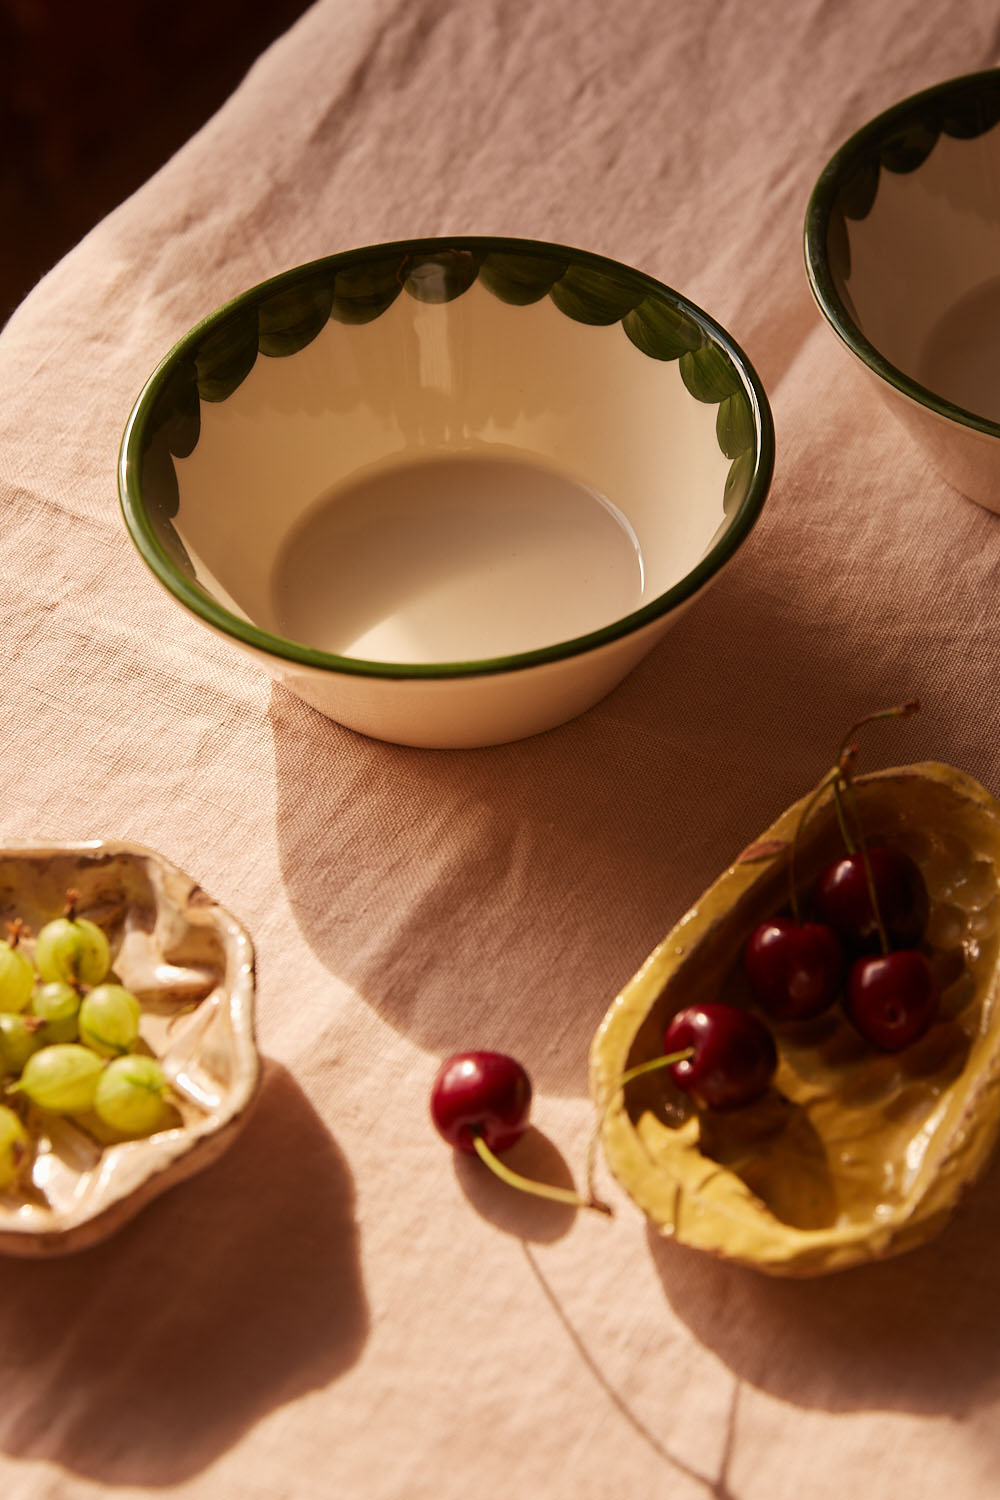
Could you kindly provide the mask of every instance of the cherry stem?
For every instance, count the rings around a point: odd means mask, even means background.
[[[867,715],[860,719],[849,729],[842,742],[837,755],[838,764],[857,734],[859,730],[871,723],[891,718],[901,718],[910,717],[919,711],[920,705],[918,699],[912,699],[898,705]]]
[[[857,832],[858,846],[864,868],[867,888],[883,955],[887,955],[890,950],[887,934],[879,906],[872,869],[856,798],[850,778],[850,764],[845,756],[842,761],[841,778],[844,792],[851,808]]]
[[[629,1083],[637,1078],[693,1057],[696,1051],[692,1046],[672,1053],[661,1055],[626,1070],[617,1080],[614,1086],[609,1092],[601,1108],[588,1145],[586,1161],[586,1179],[591,1200],[597,1201],[593,1185],[597,1149],[601,1132],[613,1098]]]
[[[806,803],[792,839],[789,864],[789,897],[793,920],[801,926],[801,918],[796,871],[796,860],[801,832],[816,804],[827,788],[831,788],[836,817],[842,838],[849,854],[856,853],[855,844],[849,828],[841,795],[841,787],[846,789],[857,758],[857,745],[853,742],[858,731],[873,722],[884,719],[910,717],[919,710],[919,700],[913,699],[899,705],[864,716],[851,726],[838,749],[835,765],[821,780]],[[873,886],[867,854],[859,828],[859,842],[872,896]],[[884,929],[878,908],[875,904],[876,923],[884,943]],[[854,813],[857,822],[856,806],[852,806]]]
[[[796,862],[800,835],[805,824],[819,799],[829,786],[833,786],[835,800],[836,796],[837,780],[840,772],[839,766],[834,768],[825,775],[810,796],[797,823],[792,840],[789,859],[789,896],[793,920],[797,925],[801,925],[801,920],[796,869]]]
[[[634,1079],[652,1072],[692,1058],[696,1052],[692,1046],[669,1054],[665,1054],[646,1061],[627,1070],[619,1078],[615,1086],[615,1092],[623,1088]]]
[[[480,1134],[473,1135],[473,1145],[478,1156],[497,1177],[511,1187],[553,1201],[581,1208],[589,1209],[611,1216],[612,1210],[609,1205],[598,1199],[592,1194],[586,1199],[572,1189],[564,1189],[527,1178],[509,1168],[491,1149]]]
[[[841,836],[848,854],[853,855],[856,851],[856,846],[848,825],[845,809],[841,792],[841,788],[851,774],[857,757],[857,745],[850,745],[840,756],[833,781],[832,788],[835,812]]]

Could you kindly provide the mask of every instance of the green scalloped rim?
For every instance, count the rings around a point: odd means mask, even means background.
[[[168,353],[146,383],[129,416],[119,453],[119,498],[126,525],[146,565],[179,602],[216,629],[270,655],[297,664],[354,675],[394,678],[446,678],[515,670],[571,656],[626,635],[675,608],[698,591],[736,551],[760,515],[774,468],[774,433],[769,404],[756,372],[729,334],[693,304],[643,273],[588,252],[537,241],[463,236],[403,241],[333,255],[290,270],[246,291],[201,321]],[[231,614],[201,589],[172,521],[180,504],[172,456],[188,456],[199,439],[201,403],[227,400],[261,356],[282,357],[303,349],[330,320],[365,323],[379,317],[403,291],[419,300],[441,303],[462,295],[478,278],[493,295],[515,306],[548,298],[568,316],[595,327],[619,322],[631,342],[650,358],[677,362],[686,387],[698,401],[718,405],[717,434],[721,452],[731,460],[723,511],[733,522],[690,573],[651,603],[607,627],[536,651],[482,660],[423,664],[372,662],[323,652],[269,633]]]
[[[990,69],[937,84],[892,106],[853,134],[827,163],[810,197],[805,218],[804,255],[811,291],[823,315],[848,348],[886,382],[908,398],[950,420],[992,436],[1000,437],[1000,424],[948,401],[894,366],[863,334],[844,284],[851,268],[846,220],[862,220],[872,211],[883,169],[902,175],[919,169],[943,134],[962,140],[976,139],[1000,123],[1000,69]]]

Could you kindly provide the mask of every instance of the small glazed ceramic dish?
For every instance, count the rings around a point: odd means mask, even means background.
[[[805,230],[805,258],[813,295],[835,333],[877,380],[880,391],[940,473],[960,491],[991,510],[1000,511],[1000,364],[996,356],[1000,327],[1000,69],[948,81],[895,105],[852,136],[836,153],[820,176],[808,206]]]
[[[4,845],[0,850],[0,919],[25,923],[24,947],[32,953],[34,933],[64,910],[67,890],[78,892],[77,913],[99,924],[109,941],[113,976],[139,999],[142,1009],[139,1049],[160,1061],[171,1088],[171,1106],[162,1128],[145,1138],[125,1139],[102,1127],[96,1117],[70,1118],[27,1106],[24,1115],[29,1147],[21,1182],[0,1194],[0,1254],[45,1257],[85,1248],[115,1231],[159,1193],[218,1159],[245,1121],[258,1087],[259,1063],[254,1037],[254,958],[250,939],[238,922],[180,870],[152,851],[126,843]]]
[[[428,747],[476,746],[520,738],[573,718],[613,688],[740,548],[764,504],[773,465],[773,425],[760,381],[729,335],[686,299],[637,271],[584,252],[532,241],[463,238],[401,242],[344,253],[294,269],[243,294],[198,325],[170,352],[146,384],[129,418],[121,449],[119,484],[125,522],[144,560],[181,605],[253,655],[310,704],[344,725],[378,738]]]

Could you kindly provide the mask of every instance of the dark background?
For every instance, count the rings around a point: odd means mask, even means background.
[[[35,283],[99,220],[154,173],[223,103],[261,52],[308,8],[309,0],[176,0],[166,6],[155,0],[0,0],[0,326]]]

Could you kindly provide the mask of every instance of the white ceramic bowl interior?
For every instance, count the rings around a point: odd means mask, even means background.
[[[878,379],[879,388],[946,479],[990,509],[1000,510],[1000,175],[1000,69],[952,80],[901,102],[865,126],[835,154],[818,181],[806,213],[805,254],[811,286],[821,311],[844,343]]]
[[[666,626],[737,550],[763,505],[774,455],[770,416],[758,379],[729,337],[693,305],[641,274],[581,252],[530,242],[462,239],[381,246],[312,263],[252,290],[199,325],[167,356],[138,399],[123,440],[120,485],[125,520],[145,560],[183,605],[256,654],[306,700],[343,724],[384,739],[438,746],[494,743],[556,725],[602,697],[659,638]]]

